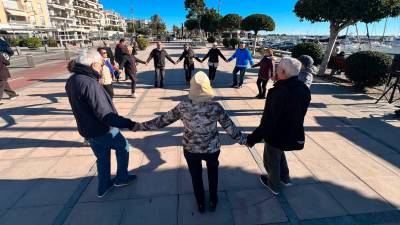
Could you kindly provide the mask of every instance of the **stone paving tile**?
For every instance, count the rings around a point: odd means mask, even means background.
[[[24,179],[33,179],[40,178],[46,175],[49,170],[56,164],[59,159],[55,158],[52,158],[48,159],[27,159],[16,162],[11,168],[7,170],[2,173],[2,178],[5,179],[17,179],[15,180]]]
[[[42,207],[36,207],[24,208],[12,209],[6,212],[5,214],[1,219],[1,225],[17,225],[21,224],[38,225],[51,225],[57,214],[62,208],[62,206],[46,206]]]
[[[345,209],[323,188],[322,184],[307,184],[309,185],[304,185],[289,187],[284,189],[284,194],[287,200],[297,215],[301,220],[310,219],[329,217],[340,216],[346,215],[347,213]]]
[[[28,157],[31,158],[38,158],[55,157],[59,157],[63,156],[67,153],[70,148],[59,148],[43,147],[39,147],[37,148],[36,148],[30,153]]]
[[[400,180],[397,176],[393,176],[391,177],[371,177],[363,178],[364,181],[387,201],[395,207],[400,209]]]
[[[151,198],[137,199],[129,200],[124,203],[125,207],[123,217],[120,223],[122,225],[131,225],[135,224],[139,225],[143,224],[150,225],[158,225],[162,223],[164,225],[177,225],[178,196],[167,196]]]
[[[200,225],[204,224],[211,225],[234,224],[234,221],[232,215],[232,210],[231,212],[229,201],[226,193],[222,192],[223,193],[219,193],[219,201],[217,209],[215,213],[208,212],[201,214],[198,212],[195,198],[193,194],[184,195],[180,195],[179,198],[178,221],[178,224],[193,225]]]
[[[71,213],[63,225],[86,225],[90,224],[103,225],[119,225],[123,214],[124,210],[125,201],[109,201],[107,202],[98,202],[82,203],[78,203],[73,209]]]
[[[358,180],[357,176],[335,159],[326,159],[316,160],[306,159],[302,159],[302,161],[311,172],[321,181],[351,181]]]
[[[277,223],[282,222],[286,222],[287,220],[286,216],[279,203],[277,199],[273,196],[271,192],[263,188],[263,189],[244,190],[228,192],[228,197],[232,210],[235,223],[233,223],[239,225],[262,224]]]
[[[30,188],[35,184],[36,180],[23,180],[9,179],[5,179],[1,178],[0,181],[0,188],[2,191],[0,195],[0,209],[4,210],[12,207],[29,189]]]
[[[348,181],[338,181],[336,180],[332,183],[323,183],[325,187],[340,204],[351,214],[369,213],[374,212],[394,210],[394,208],[390,205],[378,194],[373,190],[366,184],[360,180]]]
[[[39,179],[18,201],[15,206],[16,208],[27,207],[34,207],[50,205],[61,205],[65,204],[81,182],[81,179]]]
[[[64,157],[59,160],[52,169],[50,169],[46,177],[51,178],[76,178],[83,177],[88,174],[88,173],[92,166],[96,166],[95,165],[96,158],[93,156],[76,156],[72,157]]]
[[[4,149],[0,150],[0,160],[9,160],[22,159],[29,155],[34,149],[35,148],[24,148],[20,147],[22,148],[17,148],[13,149],[11,148],[6,150]],[[41,145],[39,144],[41,143],[37,143],[37,146]]]

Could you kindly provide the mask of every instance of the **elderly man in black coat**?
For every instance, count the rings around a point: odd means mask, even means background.
[[[10,99],[18,96],[16,92],[13,90],[11,88],[7,80],[11,77],[10,74],[10,73],[7,67],[11,63],[7,60],[6,60],[2,54],[0,54],[0,105],[3,104],[1,101],[4,91],[8,96],[9,94]]]
[[[259,126],[252,134],[247,137],[247,145],[251,147],[263,140],[265,141],[264,158],[264,165],[268,175],[261,175],[259,180],[274,194],[279,194],[281,183],[286,186],[291,185],[289,171],[284,151],[300,150],[304,148],[305,139],[304,126],[304,119],[308,109],[311,99],[310,89],[302,82],[297,78],[301,68],[301,62],[296,59],[287,57],[282,59],[277,70],[277,81],[272,89],[269,90],[263,115]]]

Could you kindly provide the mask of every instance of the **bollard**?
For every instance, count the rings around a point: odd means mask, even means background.
[[[64,51],[65,55],[65,59],[68,60],[70,60],[71,56],[70,57],[70,53],[68,49]]]
[[[16,49],[17,54],[20,55],[21,55],[21,51],[19,46],[17,46]]]
[[[48,53],[48,44],[45,44],[44,48],[46,53]]]
[[[28,54],[26,55],[28,66],[32,68],[35,67],[34,59],[33,58],[32,54]]]

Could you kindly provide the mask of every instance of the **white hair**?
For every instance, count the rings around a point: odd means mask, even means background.
[[[290,77],[296,76],[300,73],[301,67],[302,65],[300,61],[294,58],[290,57],[285,57],[283,58],[282,58],[279,64],[279,68],[280,68],[285,71],[285,74],[287,78],[292,78]]]
[[[94,63],[101,63],[103,60],[101,56],[98,51],[92,49],[92,50],[85,51],[81,52],[79,56],[75,59],[75,62],[81,64],[88,66],[90,66]]]

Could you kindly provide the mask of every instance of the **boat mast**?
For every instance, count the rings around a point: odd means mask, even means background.
[[[387,24],[388,18],[385,19],[384,29],[381,41],[383,44],[384,40],[387,27]]]
[[[371,41],[370,37],[369,28],[367,23],[365,23],[366,25],[367,35],[370,51],[372,46],[371,44]]]
[[[361,50],[361,41],[359,35],[357,23],[355,25],[356,30],[357,38],[359,45],[359,50]]]

